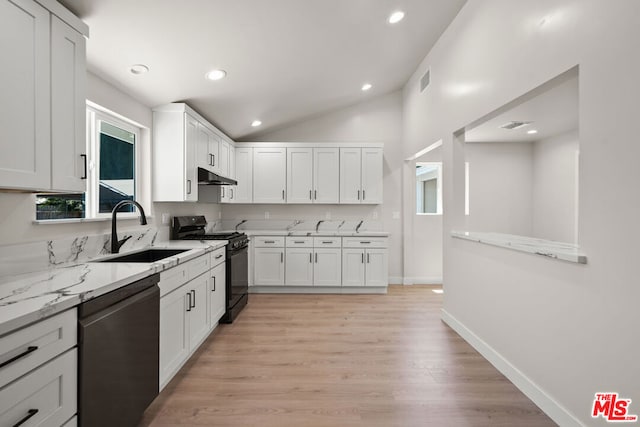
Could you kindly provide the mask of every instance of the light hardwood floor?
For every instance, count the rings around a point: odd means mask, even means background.
[[[387,295],[250,295],[250,302],[233,325],[220,325],[146,412],[140,426],[275,426],[385,427],[390,426],[551,426],[556,425],[502,375],[440,319],[442,296],[432,292],[429,286],[391,286]]]

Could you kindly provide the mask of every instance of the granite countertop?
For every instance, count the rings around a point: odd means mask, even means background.
[[[186,252],[151,263],[106,263],[94,262],[100,258],[81,263],[71,263],[42,271],[4,276],[0,277],[0,335],[73,307],[84,301],[97,297],[155,273],[168,269],[228,244],[226,240],[217,241],[171,241],[154,244],[152,248],[164,248],[187,249]],[[134,253],[149,248],[150,246],[125,252],[119,254]]]
[[[507,234],[502,233],[466,231],[452,230],[450,233],[452,237],[476,242],[532,254],[543,256],[554,259],[583,264],[587,264],[587,257],[577,244],[560,242],[530,237]]]
[[[364,231],[360,232],[346,231],[310,231],[298,230],[294,231],[280,230],[241,230],[249,236],[311,236],[319,236],[350,237],[388,237],[390,233],[382,231]]]

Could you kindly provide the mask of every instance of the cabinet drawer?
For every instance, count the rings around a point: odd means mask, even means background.
[[[365,237],[344,237],[342,242],[342,246],[346,248],[387,248],[387,238]]]
[[[296,247],[313,247],[313,238],[311,237],[293,237],[289,236],[291,237],[286,237],[286,246],[287,248]]]
[[[74,308],[4,336],[0,340],[0,365],[5,365],[0,368],[0,388],[77,344],[77,312]]]
[[[161,297],[171,292],[181,286],[189,280],[188,270],[190,261],[184,264],[180,264],[170,269],[160,273],[160,280],[159,284]]]
[[[341,238],[339,237],[314,237],[313,241],[314,243],[314,248],[329,247],[337,247],[337,248],[341,247]]]
[[[190,261],[185,265],[188,265],[188,270],[189,280],[192,280],[202,274],[210,270],[211,260],[209,254],[206,254]]]
[[[22,420],[24,426],[61,426],[77,412],[77,349],[71,350],[0,390],[0,418],[3,426],[19,425]]]
[[[225,253],[226,255],[226,248],[222,247],[211,252],[210,257],[211,260],[210,263],[211,268],[215,267],[226,260]]]
[[[254,247],[258,248],[261,247],[284,247],[285,243],[285,238],[282,236],[256,236],[254,239]]]

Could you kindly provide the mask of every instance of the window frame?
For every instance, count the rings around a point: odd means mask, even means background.
[[[122,129],[135,135],[134,152],[134,179],[135,183],[134,196],[134,200],[139,202],[140,195],[142,190],[140,180],[141,160],[140,156],[141,150],[141,128],[134,124],[105,110],[94,104],[87,103],[87,152],[89,153],[88,164],[88,179],[85,199],[86,203],[85,210],[86,214],[85,218],[105,219],[110,217],[112,213],[99,213],[99,196],[100,134],[101,128],[100,123],[104,122]],[[121,212],[117,215],[122,218],[134,218],[139,215],[137,207],[134,206],[134,212]]]
[[[437,185],[436,189],[437,193],[436,206],[436,212],[417,212],[417,200],[413,208],[416,215],[423,216],[443,216],[443,197],[442,193],[443,189],[442,181],[443,173],[443,162],[427,162],[417,161],[415,166],[437,166],[437,175],[435,179],[437,179]],[[417,188],[417,175],[414,176],[415,182],[414,186]],[[420,181],[422,184],[423,198],[424,196],[424,181]]]

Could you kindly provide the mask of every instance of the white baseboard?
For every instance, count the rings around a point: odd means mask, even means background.
[[[519,389],[555,422],[561,426],[570,426],[583,427],[584,425],[578,419],[531,380],[488,344],[470,330],[453,316],[443,309],[441,319],[455,331],[473,347],[499,371],[504,375]]]
[[[443,278],[440,276],[425,276],[427,277],[421,276],[423,277],[405,277],[401,280],[403,285],[425,284],[436,285],[443,285]]]
[[[310,286],[267,286],[253,285],[248,288],[249,294],[257,294],[261,293],[274,294],[387,294],[387,287],[332,287]]]
[[[389,284],[397,285],[401,284],[405,284],[403,282],[403,277],[399,276],[390,276],[388,279]]]

